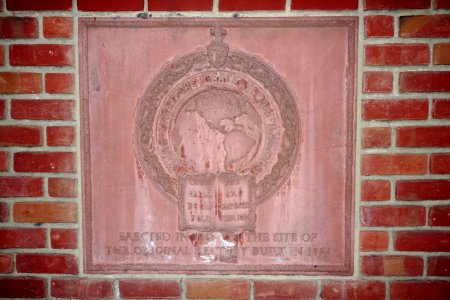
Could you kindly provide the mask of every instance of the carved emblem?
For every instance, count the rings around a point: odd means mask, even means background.
[[[148,177],[152,180],[166,198],[179,206],[179,230],[189,229],[225,232],[254,231],[255,207],[275,194],[289,177],[299,155],[300,122],[295,100],[284,80],[267,64],[255,56],[232,49],[223,41],[227,31],[220,27],[214,27],[209,31],[215,38],[206,48],[173,60],[163,67],[147,88],[137,107],[135,122],[135,145],[139,161]]]

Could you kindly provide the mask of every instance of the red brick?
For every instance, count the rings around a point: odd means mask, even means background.
[[[424,99],[402,99],[400,100],[367,100],[363,101],[363,119],[368,120],[426,120],[428,117],[428,100]]]
[[[445,147],[450,146],[450,126],[424,126],[420,127],[402,127],[397,129],[397,147]]]
[[[7,273],[11,273],[13,270],[13,256],[8,254],[0,254],[0,273],[4,274]]]
[[[428,38],[437,37],[450,37],[450,14],[445,15],[441,15],[432,15],[412,16],[408,16],[400,17],[400,37],[430,37]]]
[[[10,56],[10,64],[14,66],[72,66],[74,63],[74,50],[72,45],[48,44],[35,44],[31,45],[19,44],[9,46]]]
[[[388,233],[385,231],[360,231],[360,250],[363,251],[382,251],[387,250],[389,241]]]
[[[254,299],[258,300],[261,299],[269,300],[270,299],[276,300],[281,299],[315,299],[317,292],[317,283],[312,281],[258,281],[260,280],[254,282]]]
[[[48,223],[71,222],[77,222],[77,203],[59,202],[20,202],[14,203],[13,210],[13,216],[15,222],[30,222],[39,223],[43,222]]]
[[[358,0],[354,0],[328,1],[306,0],[292,0],[291,9],[294,10],[354,10],[358,8]]]
[[[320,295],[322,299],[338,300],[342,299],[349,300],[357,300],[361,299],[368,300],[385,300],[386,287],[384,282],[374,281],[323,281],[322,291]]]
[[[365,34],[366,37],[392,37],[394,34],[394,20],[393,16],[383,15],[379,15],[375,16],[367,16],[364,18]]]
[[[121,0],[98,0],[94,1],[90,0],[77,0],[78,9],[84,11],[129,11],[144,10],[144,0],[129,0],[125,1]],[[150,0],[150,2],[154,0]]]
[[[163,0],[151,0],[148,4],[149,11],[211,11],[213,7],[213,0],[173,0],[169,1]]]
[[[51,279],[51,295],[56,298],[84,299],[109,299],[113,297],[112,288],[112,282],[107,280],[100,280],[84,278],[72,278],[68,279]]]
[[[400,92],[441,92],[450,91],[450,71],[444,71],[440,72],[400,72],[399,84]]]
[[[368,201],[381,201],[390,199],[390,182],[386,180],[365,180],[361,182],[361,200]]]
[[[43,178],[25,177],[0,177],[0,197],[38,197],[43,195]]]
[[[40,298],[44,298],[46,295],[45,279],[40,278],[24,277],[13,277],[9,278],[0,278],[0,297],[9,298],[22,298],[31,299]]]
[[[419,206],[373,206],[369,207],[361,207],[361,222],[363,226],[420,226],[425,225],[426,221],[426,211],[425,207]]]
[[[60,274],[78,274],[77,258],[73,255],[66,255],[62,254],[58,255],[42,254],[16,254],[16,268],[18,272],[27,273],[37,273]]]
[[[431,226],[450,226],[450,206],[434,206],[430,208],[428,223]]]
[[[450,294],[450,281],[395,281],[390,283],[390,300],[403,300],[407,299],[422,300],[442,300],[447,299]]]
[[[37,146],[42,145],[42,131],[40,127],[34,126],[12,126],[8,125],[2,126],[0,124],[0,146]]]
[[[0,66],[4,66],[5,64],[5,52],[4,48],[5,49],[4,45],[0,45]]]
[[[11,117],[14,119],[45,120],[73,120],[74,110],[74,101],[70,100],[12,100],[11,105]]]
[[[435,37],[450,37],[450,15],[427,15],[425,16],[412,16],[400,17],[400,37],[426,37],[430,38]]]
[[[77,196],[77,192],[76,181],[75,179],[65,178],[49,178],[48,181],[48,187],[49,195],[52,197],[59,197],[72,198]]]
[[[53,94],[58,93],[69,94],[74,92],[74,74],[68,73],[49,73],[45,75],[45,91],[48,93]]]
[[[449,65],[450,63],[450,43],[439,43],[434,45],[433,56],[433,63],[436,65]]]
[[[49,38],[67,38],[72,37],[73,29],[73,19],[70,17],[62,17],[56,16],[58,17],[43,17],[43,31],[44,37]]]
[[[285,0],[220,0],[219,3],[219,11],[243,11],[264,10],[285,10]]]
[[[363,275],[376,276],[421,276],[423,273],[423,267],[424,265],[422,257],[406,256],[362,256],[361,259],[361,271]]]
[[[393,85],[393,75],[391,72],[383,71],[374,71],[372,72],[364,72],[363,77],[363,92],[368,93],[376,92],[381,93],[388,93],[392,91]]]
[[[5,100],[0,99],[0,119],[5,119],[6,115],[6,104]]]
[[[40,1],[32,0],[7,0],[6,6],[8,10],[70,10],[72,7],[72,0],[38,0]]]
[[[36,18],[28,17],[0,17],[0,38],[38,38],[38,22]]]
[[[14,154],[14,170],[17,172],[69,172],[73,173],[76,169],[75,158],[75,154],[71,152],[20,152]]]
[[[422,200],[441,200],[450,199],[450,180],[401,180],[397,181],[396,188],[396,199],[399,200],[417,201]]]
[[[38,93],[42,91],[41,78],[42,75],[38,73],[24,73],[4,72],[0,72],[0,93],[5,93],[9,94],[18,93]]]
[[[41,228],[0,228],[0,249],[15,248],[42,248],[46,247],[46,230]]]
[[[450,9],[450,0],[435,0],[435,8],[438,9]]]
[[[450,153],[445,153],[441,154],[433,154],[431,155],[430,168],[430,173],[435,174],[450,174]]]
[[[394,249],[400,251],[417,251],[440,252],[450,252],[450,232],[446,231],[406,231],[402,232],[396,232],[394,236]]]
[[[427,171],[428,163],[426,154],[362,154],[362,162],[361,175],[385,175],[418,174],[425,174]]]
[[[450,118],[450,99],[434,99],[433,102],[432,117],[440,119],[445,118]]]
[[[394,0],[396,1],[388,0],[364,0],[364,10],[384,10],[407,9],[425,9],[430,7],[431,0]]]
[[[8,171],[8,152],[2,151],[0,153],[0,171]]]
[[[189,299],[249,299],[250,295],[250,282],[246,280],[219,280],[197,279],[191,279],[186,282],[186,298]]]
[[[450,257],[448,256],[439,256],[435,257],[429,257],[428,260],[428,264],[427,275],[432,276],[439,276],[450,277]]]
[[[383,148],[390,147],[391,143],[391,129],[389,128],[384,127],[384,128],[379,127],[377,128],[363,128],[362,131],[362,147],[365,148]]]
[[[171,280],[147,280],[123,279],[125,280],[120,280],[119,284],[120,294],[122,298],[127,299],[145,298],[148,299],[177,299],[181,298],[181,289],[179,281]]]
[[[77,247],[77,230],[71,229],[51,229],[51,247],[54,249],[76,249]]]
[[[430,60],[430,52],[428,44],[384,44],[380,45],[365,45],[365,64],[370,66],[385,65],[420,65],[429,64]]]
[[[2,202],[0,202],[0,222],[8,222],[9,220],[9,208],[8,203]]]
[[[74,144],[75,134],[75,128],[72,126],[50,126],[52,127],[47,127],[46,131],[47,137],[47,145],[50,146],[70,146]]]

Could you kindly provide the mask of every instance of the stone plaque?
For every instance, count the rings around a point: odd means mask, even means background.
[[[85,271],[91,273],[157,272],[165,273],[351,274],[353,270],[353,203],[356,43],[357,20],[353,18],[298,18],[158,19],[148,20],[84,19],[80,19],[80,38],[83,194]]]

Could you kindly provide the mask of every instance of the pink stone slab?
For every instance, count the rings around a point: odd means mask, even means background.
[[[324,18],[155,19],[145,20],[80,18],[80,41],[82,141],[84,265],[87,273],[159,273],[336,274],[347,275],[353,273],[355,100],[357,18]]]

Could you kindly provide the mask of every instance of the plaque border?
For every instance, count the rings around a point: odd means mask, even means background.
[[[358,17],[342,17],[325,16],[321,17],[290,17],[270,18],[266,17],[224,18],[158,18],[145,20],[128,18],[111,18],[79,17],[78,28],[80,84],[80,132],[81,166],[82,203],[83,259],[84,273],[91,274],[125,274],[130,273],[213,274],[296,275],[353,275],[354,267],[354,208],[356,117],[356,101],[357,97],[356,84],[357,77]],[[299,264],[287,265],[218,265],[192,265],[142,264],[94,264],[92,257],[92,223],[91,174],[89,110],[89,89],[88,58],[87,54],[89,50],[88,33],[91,28],[107,27],[118,28],[128,27],[137,28],[196,27],[212,27],[218,24],[224,27],[301,27],[343,27],[347,29],[348,35],[347,43],[348,66],[346,76],[346,86],[347,96],[346,103],[347,125],[345,170],[344,243],[344,260],[342,265],[325,265],[315,266]]]

